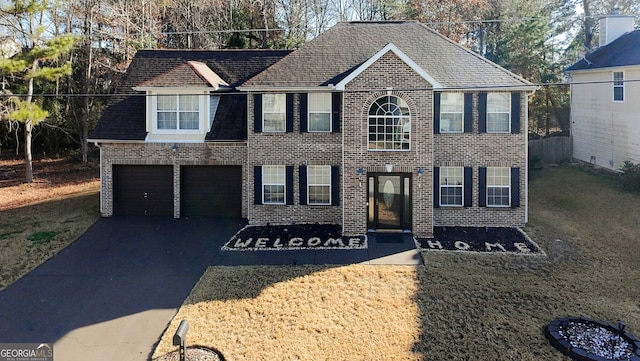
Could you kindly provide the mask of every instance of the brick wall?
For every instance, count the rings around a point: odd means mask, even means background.
[[[247,214],[246,206],[247,202],[246,195],[246,158],[246,143],[176,143],[177,150],[173,150],[174,143],[102,143],[101,148],[101,214],[105,217],[113,216],[113,165],[172,165],[174,182],[174,218],[180,218],[180,166],[185,165],[243,165],[243,185],[242,214],[245,218]]]
[[[393,53],[387,53],[348,84],[344,96],[344,156],[343,167],[345,176],[343,186],[345,196],[343,230],[347,234],[361,234],[367,227],[367,174],[385,172],[385,164],[393,164],[393,172],[411,174],[413,191],[412,198],[412,231],[419,236],[427,236],[432,234],[432,167],[433,141],[432,116],[433,96],[428,83]],[[411,115],[411,149],[407,151],[368,151],[368,109],[378,98],[389,94],[398,96],[408,103]],[[356,171],[360,167],[364,168],[366,174],[359,176]],[[420,166],[425,173],[419,176],[417,171]]]
[[[342,133],[300,133],[300,94],[294,94],[293,132],[285,133],[255,133],[253,125],[253,94],[248,95],[248,141],[249,145],[247,175],[248,218],[250,224],[265,224],[316,223],[314,222],[342,224],[342,206],[318,206],[300,205],[299,167],[303,165],[321,165],[340,166],[342,155]],[[273,165],[294,166],[293,185],[293,205],[254,205],[254,166]]]
[[[527,99],[525,92],[521,94],[521,109],[520,134],[495,134],[478,132],[478,93],[473,95],[473,133],[445,134],[434,134],[434,167],[449,166],[471,167],[473,171],[473,207],[443,207],[434,209],[434,226],[523,226],[526,222],[527,162],[527,123],[526,119],[527,109]],[[479,193],[478,188],[479,167],[505,167],[520,168],[520,208],[495,208],[478,206]]]

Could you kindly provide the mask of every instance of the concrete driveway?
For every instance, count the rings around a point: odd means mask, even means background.
[[[370,242],[367,250],[314,250],[254,252],[220,251],[221,246],[246,224],[239,220],[207,220],[116,217],[99,219],[83,236],[60,253],[0,293],[0,343],[48,343],[54,345],[54,359],[61,361],[89,360],[138,361],[148,360],[153,348],[182,303],[209,265],[291,264],[330,264],[371,263],[412,264],[421,263],[414,244],[408,241],[393,244]]]

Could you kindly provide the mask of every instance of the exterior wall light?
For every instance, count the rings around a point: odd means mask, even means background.
[[[175,143],[174,143],[171,149],[172,149],[173,152],[176,152],[178,148],[177,144]]]
[[[417,170],[417,172],[418,176],[422,176],[424,173],[424,171],[422,167],[419,167]]]
[[[361,176],[364,174],[364,168],[362,167],[358,167],[357,169],[357,173],[360,177]]]

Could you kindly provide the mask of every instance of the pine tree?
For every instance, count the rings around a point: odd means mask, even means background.
[[[26,174],[25,179],[27,183],[33,183],[32,150],[31,152],[33,127],[47,118],[49,113],[40,106],[34,99],[36,81],[55,81],[64,76],[71,74],[72,68],[70,61],[60,65],[56,63],[64,55],[69,53],[72,49],[75,39],[67,34],[50,38],[46,38],[43,14],[48,6],[48,0],[13,0],[9,6],[4,9],[4,13],[12,17],[15,22],[15,28],[21,30],[25,47],[22,52],[10,59],[0,59],[0,70],[11,75],[16,79],[21,79],[26,90],[25,96],[12,98],[14,110],[7,115],[8,119],[24,123],[24,138]]]

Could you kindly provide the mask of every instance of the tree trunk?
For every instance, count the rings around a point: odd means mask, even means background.
[[[585,40],[584,44],[585,50],[589,52],[592,48],[593,36],[593,20],[591,16],[590,5],[590,0],[582,0],[583,9],[585,18],[584,23]]]
[[[26,168],[25,175],[25,183],[33,183],[32,151],[32,136],[33,124],[31,120],[25,120],[25,132],[24,136],[25,142],[24,146],[25,148],[25,164]],[[28,82],[28,92],[26,101],[31,104],[34,90],[34,81],[31,77]],[[32,68],[34,73],[37,69],[38,65],[37,61],[33,63]]]
[[[25,142],[24,146],[25,152],[25,163],[26,167],[25,174],[25,183],[32,183],[33,181],[32,153],[31,147],[32,133],[33,126],[31,121],[29,120],[25,122],[24,137]]]
[[[87,163],[88,159],[88,145],[87,141],[88,137],[91,106],[91,98],[87,95],[92,92],[91,86],[93,54],[92,50],[91,41],[93,21],[92,5],[86,4],[85,15],[84,30],[85,42],[84,46],[86,52],[85,57],[86,61],[82,87],[83,99],[83,109],[81,115],[81,124],[80,145],[83,163]]]

